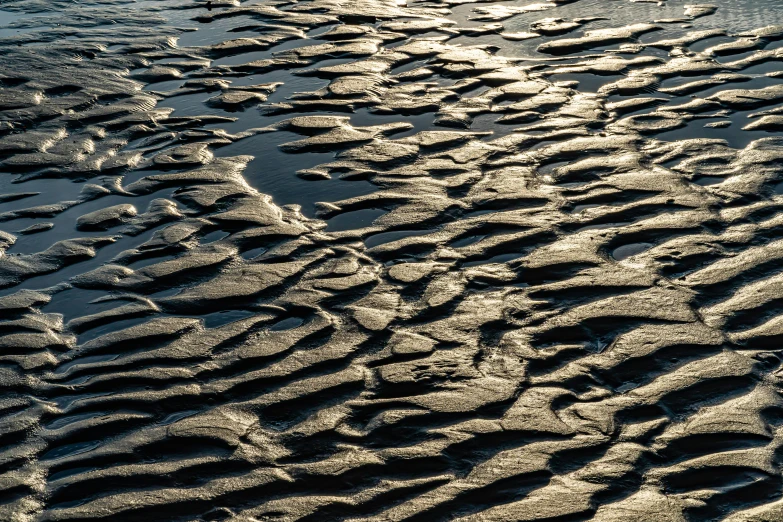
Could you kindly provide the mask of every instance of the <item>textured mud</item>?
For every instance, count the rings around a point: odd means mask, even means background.
[[[778,521],[783,520],[781,358],[783,331],[783,113],[783,26],[770,26],[783,12],[776,0],[714,0],[709,4],[615,0],[477,2],[470,0],[247,1],[5,0],[0,3],[0,520],[324,521]]]

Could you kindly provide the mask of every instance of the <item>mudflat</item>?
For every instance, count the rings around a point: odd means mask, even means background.
[[[718,0],[693,5],[677,0],[353,0],[0,0],[0,520],[14,522],[95,521],[322,521],[775,522],[783,520],[783,352],[783,24],[783,1]]]

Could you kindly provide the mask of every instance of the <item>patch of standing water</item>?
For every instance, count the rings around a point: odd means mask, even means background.
[[[13,37],[33,31],[42,29],[44,27],[14,27],[14,24],[18,22],[34,19],[39,14],[33,13],[26,13],[9,11],[0,9],[0,38],[4,38]]]

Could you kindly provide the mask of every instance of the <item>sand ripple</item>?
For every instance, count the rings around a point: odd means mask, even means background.
[[[323,520],[772,521],[783,519],[780,459],[783,443],[781,385],[783,209],[783,72],[783,26],[767,25],[783,12],[777,2],[724,0],[703,4],[574,1],[516,2],[353,0],[213,2],[100,0],[6,0],[2,5],[0,35],[0,411],[2,520],[319,521]]]

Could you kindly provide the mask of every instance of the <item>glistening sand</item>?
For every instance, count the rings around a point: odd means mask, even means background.
[[[190,0],[3,0],[0,4],[0,282],[0,521],[423,521],[775,522],[783,520],[781,360],[783,325],[783,65],[783,4],[776,0],[716,0],[708,4],[619,0],[540,1],[288,0],[195,2]]]

